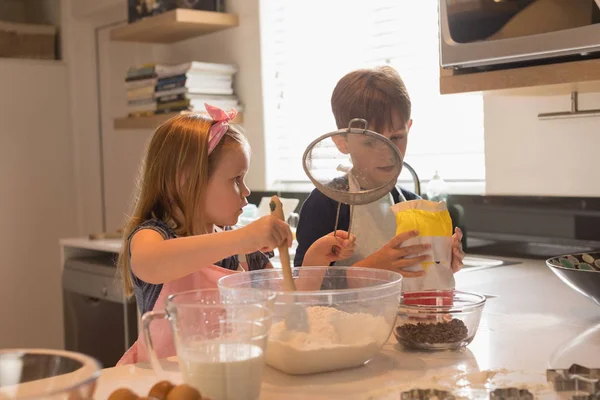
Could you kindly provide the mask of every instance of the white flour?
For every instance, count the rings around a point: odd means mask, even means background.
[[[272,367],[289,374],[310,374],[336,370],[360,366],[375,355],[380,349],[381,345],[387,341],[391,328],[384,318],[362,313],[348,313],[329,307],[316,306],[307,308],[309,332],[287,331],[283,320],[273,325],[270,332],[266,355],[266,363]]]

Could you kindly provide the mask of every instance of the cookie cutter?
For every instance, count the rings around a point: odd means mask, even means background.
[[[600,399],[600,368],[588,368],[578,364],[574,364],[567,369],[547,369],[547,381],[553,383],[555,391],[560,392],[568,391],[583,392],[587,392],[586,396],[577,394],[573,396],[573,400],[577,400]]]
[[[595,393],[597,394],[585,395],[573,395],[571,398],[571,400],[600,400],[600,393]]]
[[[491,392],[489,396],[490,400],[533,400],[534,398],[533,394],[529,390],[525,389],[520,389],[511,387],[509,388],[498,388]]]
[[[430,389],[415,389],[403,392],[402,391],[400,399],[403,400],[429,400],[433,399],[438,400],[455,400],[455,398],[450,392],[442,390]]]

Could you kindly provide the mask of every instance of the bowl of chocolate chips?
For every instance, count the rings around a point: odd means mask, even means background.
[[[440,351],[438,350],[456,350],[466,347],[474,338],[479,325],[486,298],[482,295],[454,290],[428,290],[430,291],[408,292],[403,292],[394,330],[394,334],[398,342],[408,349]]]

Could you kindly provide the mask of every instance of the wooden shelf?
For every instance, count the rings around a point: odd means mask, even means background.
[[[552,64],[483,72],[473,73],[457,73],[451,70],[440,69],[440,94],[447,94],[489,91],[510,91],[515,94],[519,93],[532,95],[539,94],[547,95],[552,94],[567,94],[573,91],[585,92],[596,91],[600,88],[600,59],[587,60]]]
[[[239,23],[237,15],[225,13],[185,9],[175,9],[156,16],[146,18],[139,21],[112,29],[110,33],[110,39],[114,41],[121,41],[151,43],[171,43],[238,26]]]
[[[0,64],[11,65],[38,66],[65,66],[65,64],[62,60],[58,59],[44,59],[22,58],[16,58],[0,57]]]
[[[118,118],[114,120],[113,126],[115,130],[155,130],[160,124],[177,115],[183,114],[186,112],[173,112],[175,113],[170,113],[144,117],[128,117]],[[243,114],[239,112],[237,116],[232,123],[239,124],[243,123]]]

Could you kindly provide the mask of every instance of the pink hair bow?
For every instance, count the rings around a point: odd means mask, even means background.
[[[209,131],[208,150],[208,154],[211,154],[223,137],[229,128],[229,122],[237,116],[237,112],[234,108],[228,112],[205,103],[206,110],[214,122]]]

